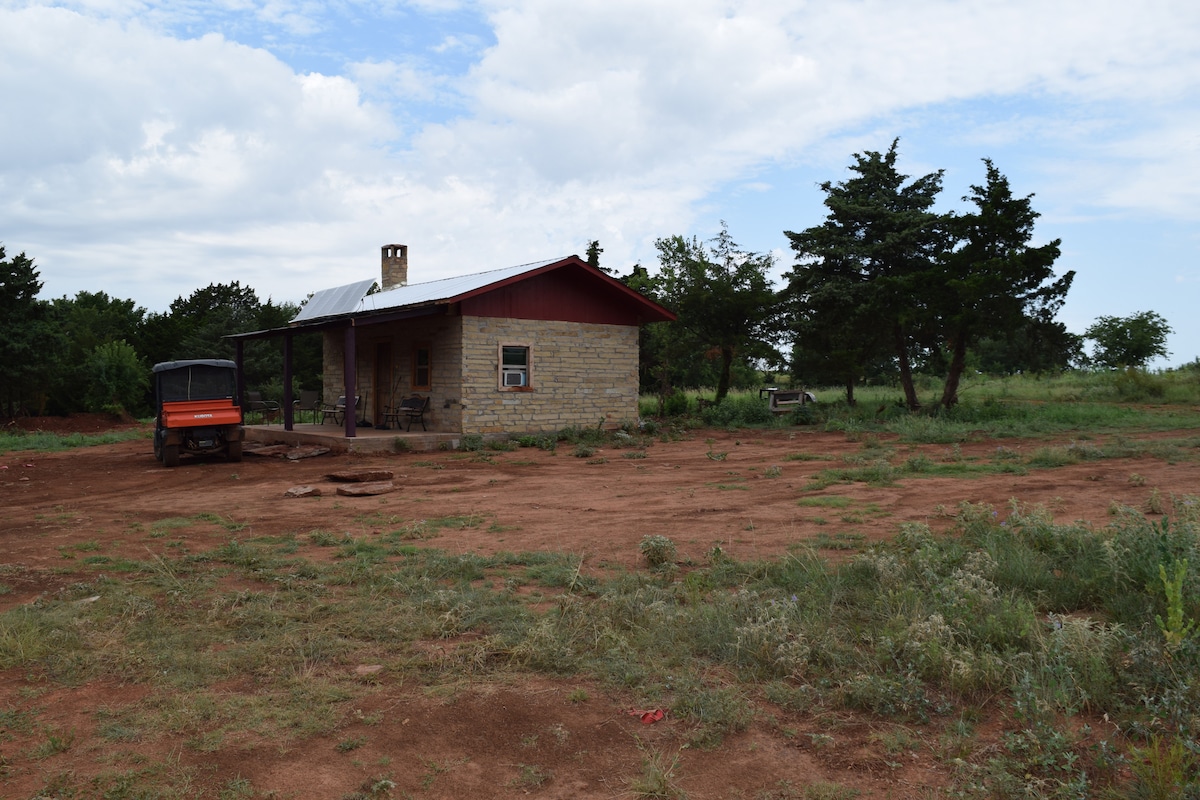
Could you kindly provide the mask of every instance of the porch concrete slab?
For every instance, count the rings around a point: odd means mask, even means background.
[[[456,433],[392,430],[358,427],[354,438],[346,437],[344,427],[330,424],[295,423],[292,431],[288,431],[280,424],[245,425],[245,441],[263,445],[284,444],[291,446],[313,446],[326,447],[338,452],[365,453],[400,452],[416,452],[459,449],[463,434]]]

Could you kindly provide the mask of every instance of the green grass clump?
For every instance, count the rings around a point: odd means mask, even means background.
[[[26,432],[19,429],[9,428],[0,431],[0,453],[15,451],[58,452],[78,448],[140,440],[148,440],[153,433],[149,427],[113,431],[97,434],[83,434],[79,433],[59,434],[41,431]]]

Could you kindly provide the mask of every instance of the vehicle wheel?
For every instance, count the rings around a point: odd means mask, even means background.
[[[162,444],[158,432],[156,432],[153,438],[153,449],[155,458],[161,462],[163,457],[162,454]]]
[[[240,462],[242,458],[243,445],[242,441],[232,441],[227,444],[227,460],[231,462]]]
[[[165,467],[174,467],[178,466],[179,462],[180,453],[178,445],[163,445],[162,450],[162,460]]]

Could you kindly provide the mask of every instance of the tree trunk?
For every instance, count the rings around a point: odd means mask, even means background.
[[[846,393],[847,405],[850,407],[854,407],[856,403],[854,396],[855,379],[852,377],[846,379]]]
[[[903,327],[897,323],[894,327],[894,342],[899,363],[900,377],[905,396],[906,407],[911,411],[919,411],[921,406],[914,387],[912,373],[907,351],[906,340]]]
[[[967,337],[965,330],[959,328],[954,337],[952,351],[952,356],[947,375],[941,400],[941,407],[946,408],[951,408],[958,403],[957,391],[959,386],[962,374],[965,368],[966,344]]]
[[[728,393],[730,385],[730,380],[731,366],[734,354],[734,349],[730,346],[723,346],[720,348],[721,358],[721,367],[718,385],[716,391],[715,403],[720,403]]]
[[[668,366],[665,359],[659,367],[659,409],[658,407],[659,417],[665,417],[665,402],[670,388]]]

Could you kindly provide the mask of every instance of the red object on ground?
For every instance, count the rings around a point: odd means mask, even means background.
[[[640,718],[643,724],[651,724],[664,718],[665,712],[661,709],[654,709],[652,710],[633,710],[626,712],[632,716],[636,716]]]

